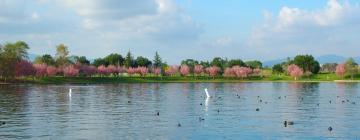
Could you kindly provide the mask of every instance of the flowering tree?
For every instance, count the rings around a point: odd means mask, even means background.
[[[185,65],[181,65],[180,70],[181,75],[183,76],[187,76],[189,74],[190,70],[190,69],[187,65],[183,64]]]
[[[301,68],[294,64],[290,64],[292,65],[289,65],[287,71],[288,69],[288,74],[293,77],[294,77],[295,80],[297,80],[297,78],[302,76],[303,74],[303,70]]]
[[[156,75],[157,76],[159,76],[161,73],[161,68],[153,68],[152,71],[152,73]]]
[[[223,75],[225,77],[234,77],[234,72],[232,68],[226,68]]]
[[[97,68],[98,74],[102,75],[106,75],[110,74],[108,70],[104,65],[101,65]]]
[[[342,78],[343,78],[346,72],[346,65],[344,64],[338,64],[336,67],[336,72],[335,70],[336,75]]]
[[[36,72],[36,76],[42,77],[46,75],[47,73],[47,65],[45,64],[34,64],[33,67],[35,68]]]
[[[46,70],[48,76],[55,76],[57,73],[57,68],[53,66],[48,66]]]
[[[194,74],[200,75],[203,71],[203,66],[201,65],[195,65],[194,68]]]
[[[113,65],[109,65],[107,68],[107,72],[110,74],[117,75],[118,73],[117,67]]]
[[[32,63],[29,62],[24,60],[20,60],[22,61],[17,62],[15,68],[15,73],[17,77],[25,76],[29,76],[34,75],[36,74],[36,70],[33,66]]]
[[[253,75],[257,76],[261,76],[261,71],[262,73],[261,69],[257,68],[255,69],[253,69]]]
[[[127,69],[123,66],[117,66],[117,72],[120,74],[126,73],[127,71]]]
[[[175,65],[168,67],[165,71],[166,74],[170,76],[176,74],[178,71],[179,67]]]
[[[64,76],[67,77],[74,77],[78,75],[79,74],[79,70],[77,69],[72,65],[68,66],[63,69]]]
[[[214,78],[218,73],[220,70],[220,68],[216,66],[214,66],[206,68],[206,71],[209,75],[210,76]]]
[[[141,76],[145,77],[148,73],[148,68],[146,67],[138,67],[137,69],[139,70],[137,70]]]
[[[132,67],[130,67],[127,69],[127,73],[131,76],[137,72],[137,69]]]
[[[243,67],[236,66],[232,67],[232,69],[236,77],[246,78],[247,77],[252,73],[252,69],[247,67]]]
[[[80,73],[84,74],[86,76],[91,76],[97,73],[97,68],[95,66],[83,65],[80,67]]]

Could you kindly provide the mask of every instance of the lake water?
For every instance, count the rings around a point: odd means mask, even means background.
[[[182,83],[172,83],[170,84],[132,84],[98,85],[16,85],[0,86],[0,121],[5,123],[0,125],[0,139],[124,139],[355,139],[360,138],[360,84],[354,83]],[[212,98],[205,98],[204,88],[208,88]],[[295,125],[284,125],[284,121],[293,121]],[[69,99],[68,92],[69,88],[72,88],[72,95]],[[333,131],[327,130],[331,126]]]

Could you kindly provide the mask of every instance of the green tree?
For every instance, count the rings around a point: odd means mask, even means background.
[[[129,67],[134,67],[134,59],[130,51],[129,51],[126,56],[124,64],[124,66],[128,68]]]
[[[350,76],[352,80],[354,78],[355,74],[359,73],[358,72],[358,65],[353,58],[349,58],[345,63],[346,74]]]
[[[143,66],[147,67],[151,66],[152,62],[147,58],[140,56],[136,58],[135,62],[135,66]]]
[[[221,72],[225,69],[227,62],[227,60],[225,59],[219,58],[221,57],[216,57],[212,60],[211,65],[212,66],[216,66],[220,68],[221,68]]]
[[[39,56],[35,58],[34,63],[37,64],[44,64],[51,65],[55,65],[55,61],[53,57],[50,55],[48,54],[44,54],[46,55]]]
[[[79,56],[81,57],[77,56],[75,58],[76,63],[84,64],[85,65],[89,65],[90,63],[90,61],[84,56]]]
[[[16,63],[24,59],[27,59],[28,57],[28,52],[27,52],[29,48],[27,44],[25,42],[21,41],[18,41],[14,43],[8,43],[1,47],[0,52],[1,52],[0,57],[0,74],[5,80],[5,82],[7,78],[11,78],[15,77],[15,71]]]
[[[240,59],[232,59],[228,61],[227,66],[227,67],[240,66],[245,66],[245,63]]]
[[[154,67],[161,67],[161,66],[163,63],[161,58],[159,54],[157,53],[159,52],[156,52],[154,58],[153,63]]]
[[[320,65],[318,61],[316,61],[312,55],[297,55],[292,62],[294,64],[295,64],[301,68],[302,68],[305,73],[307,72],[311,72],[313,74],[317,74],[320,70]]]
[[[105,60],[101,58],[98,58],[94,60],[92,64],[93,65],[97,67],[99,67],[101,65],[109,65],[105,63],[107,62]]]
[[[201,61],[200,64],[201,65],[205,68],[206,68],[211,66],[209,61]]]
[[[192,59],[188,59],[181,61],[182,66],[183,64],[187,65],[190,69],[190,71],[192,74],[195,66],[196,65],[198,65],[200,63],[196,60]]]
[[[69,54],[68,47],[63,44],[59,44],[61,45],[56,46],[56,62],[58,66],[62,66],[68,64],[69,62],[68,58],[67,58]]]
[[[121,55],[116,53],[113,53],[109,55],[104,58],[105,62],[106,62],[106,66],[109,65],[117,65],[122,66],[124,63],[124,59]]]
[[[272,72],[275,74],[280,74],[284,72],[284,70],[282,64],[277,64],[272,67]]]
[[[261,62],[257,60],[252,60],[254,61],[249,61],[245,62],[247,66],[253,69],[258,68],[262,68],[262,62]]]

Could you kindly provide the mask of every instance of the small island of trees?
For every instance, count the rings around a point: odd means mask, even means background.
[[[192,59],[182,60],[180,65],[169,65],[163,61],[158,52],[155,52],[154,58],[150,59],[142,56],[135,57],[129,50],[124,57],[117,53],[112,53],[107,56],[90,61],[84,56],[77,56],[71,55],[66,45],[62,44],[56,45],[56,55],[52,56],[48,54],[36,57],[32,63],[28,57],[29,45],[23,41],[16,41],[18,42],[0,45],[0,80],[3,83],[21,83],[25,82],[34,83],[104,83],[131,82],[231,82],[254,81],[330,81],[347,79],[352,80],[357,79],[359,70],[358,64],[351,58],[345,62],[340,64],[332,63],[320,65],[318,61],[311,55],[298,55],[291,59],[290,58],[285,62],[275,65],[271,68],[263,67],[262,62],[256,60],[248,61],[244,61],[240,59],[228,59],[219,57],[215,57],[210,61],[200,61]]]

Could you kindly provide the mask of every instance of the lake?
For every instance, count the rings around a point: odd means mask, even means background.
[[[64,85],[0,85],[0,139],[136,139],[355,139],[360,138],[360,84],[354,83],[170,83],[166,84],[155,83],[151,84]],[[206,98],[204,88],[208,88],[211,98]],[[294,124],[284,125],[284,121],[293,122]],[[71,99],[68,94],[70,87],[72,90]],[[327,130],[331,127],[332,131]]]

